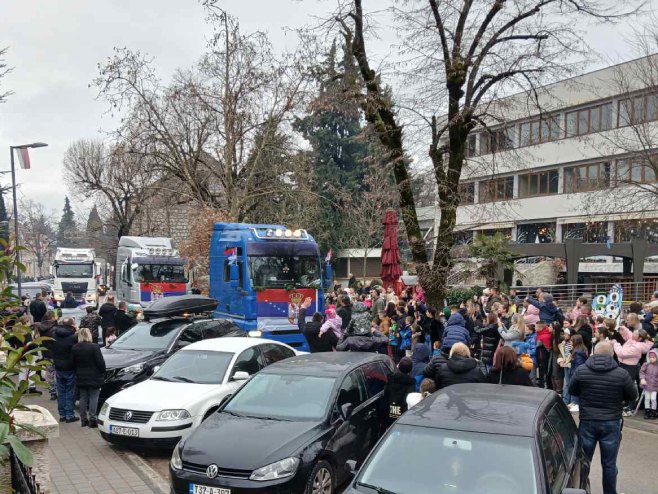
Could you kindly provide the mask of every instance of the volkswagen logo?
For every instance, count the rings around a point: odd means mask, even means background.
[[[124,416],[124,417],[126,421],[130,421],[130,418],[131,420],[133,414],[132,411],[127,411]]]
[[[207,477],[211,479],[215,478],[218,474],[218,467],[216,464],[212,464],[207,467],[206,473]]]

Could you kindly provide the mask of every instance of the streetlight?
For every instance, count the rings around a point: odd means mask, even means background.
[[[20,150],[24,149],[45,147],[49,145],[42,142],[36,142],[34,143],[16,146],[10,146],[10,158],[12,179],[13,201],[13,210],[15,227],[16,245],[18,245],[19,238],[18,229],[18,222],[17,199],[15,174],[14,153],[15,149]],[[17,291],[19,299],[22,295],[22,277],[20,269],[17,268]],[[20,262],[20,251],[16,250],[16,258],[17,262]],[[29,157],[28,159],[26,168],[29,168]]]

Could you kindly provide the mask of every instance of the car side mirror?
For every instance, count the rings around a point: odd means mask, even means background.
[[[348,475],[352,476],[352,477],[356,475],[357,471],[356,464],[357,466],[357,464],[356,460],[347,460],[346,463],[346,468]]]
[[[354,406],[350,403],[346,403],[342,405],[341,406],[341,417],[345,420],[349,420],[351,417],[353,412]]]
[[[248,379],[249,379],[250,375],[248,372],[242,371],[236,371],[232,378],[233,381],[244,381]]]
[[[159,365],[155,365],[157,366],[154,366],[152,370],[152,374],[154,374],[159,371],[159,369],[162,367]]]
[[[566,488],[562,490],[562,494],[587,494],[587,491],[583,489],[575,488]]]

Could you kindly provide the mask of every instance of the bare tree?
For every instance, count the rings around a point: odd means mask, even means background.
[[[128,235],[133,223],[140,213],[143,203],[153,191],[150,187],[156,177],[150,171],[150,164],[147,158],[128,153],[122,144],[109,146],[99,140],[84,139],[73,142],[67,150],[64,159],[64,180],[71,191],[86,198],[95,199],[109,221],[115,222],[117,237]]]
[[[363,11],[362,0],[346,1],[336,18],[356,60],[367,91],[360,102],[367,120],[374,125],[385,148],[390,152],[399,193],[400,208],[419,277],[432,303],[438,303],[444,298],[447,279],[451,266],[450,254],[460,198],[457,192],[466,159],[466,148],[469,133],[479,126],[487,129],[502,119],[498,98],[522,90],[537,104],[539,86],[569,74],[574,67],[564,62],[584,51],[584,43],[574,26],[580,21],[594,19],[612,22],[619,14],[619,3],[609,0],[520,0],[513,2],[502,0],[438,0],[396,2],[393,12],[403,39],[403,53],[408,57],[400,63],[402,70],[411,76],[409,92],[413,93],[412,120],[424,127],[427,152],[438,188],[438,205],[441,213],[433,262],[428,258],[419,226],[409,174],[409,161],[405,152],[403,125],[405,115],[396,106],[379,73],[373,67],[366,46],[367,18]]]
[[[44,263],[54,252],[57,240],[57,236],[53,226],[57,222],[54,212],[48,212],[43,204],[30,200],[22,200],[20,206],[19,221],[21,225],[21,242],[26,247],[27,251],[33,255],[40,275],[44,274],[43,269]]]
[[[4,78],[12,69],[6,64],[4,57],[9,49],[7,48],[0,48],[0,80]],[[6,91],[4,92],[0,92],[0,103],[5,102],[7,97],[13,93],[10,91]]]

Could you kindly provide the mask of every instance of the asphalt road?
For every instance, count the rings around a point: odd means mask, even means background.
[[[623,494],[646,494],[658,492],[656,481],[655,463],[658,456],[658,434],[636,430],[625,427],[618,459],[619,476],[618,481],[618,493]],[[168,463],[170,455],[165,453],[141,452],[140,454],[150,466],[166,479],[168,479]],[[598,448],[593,460],[590,478],[592,490],[592,494],[602,494],[600,460]]]

